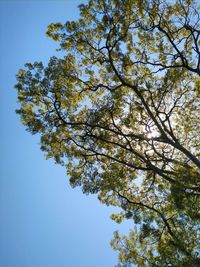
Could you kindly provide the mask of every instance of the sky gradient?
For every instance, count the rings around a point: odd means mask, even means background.
[[[40,0],[30,1],[10,0],[4,1],[0,0],[0,34],[1,38],[0,61],[0,117],[1,121],[0,142],[0,259],[0,267],[113,267],[117,262],[117,253],[113,251],[109,244],[114,231],[118,229],[122,232],[127,232],[131,223],[129,222],[119,226],[108,217],[115,209],[101,205],[95,196],[84,196],[80,189],[72,189],[69,185],[65,169],[53,163],[53,159],[46,161],[43,154],[40,150],[39,137],[30,135],[21,124],[19,117],[15,114],[15,110],[18,106],[16,102],[16,92],[14,88],[16,81],[15,76],[18,70],[27,62],[42,61],[46,64],[50,56],[56,55],[55,48],[59,46],[45,36],[46,26],[52,22],[62,22],[78,18],[79,12],[77,6],[83,1],[73,0],[56,0],[44,1]]]

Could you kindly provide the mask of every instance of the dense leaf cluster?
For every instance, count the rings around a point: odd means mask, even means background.
[[[114,249],[119,251],[119,266],[179,266],[200,266],[199,240],[200,152],[199,153],[200,81],[200,21],[199,8],[193,0],[162,1],[158,0],[90,0],[87,5],[80,5],[80,19],[65,24],[57,23],[49,25],[47,35],[60,43],[60,49],[66,53],[63,59],[52,57],[46,67],[41,63],[26,64],[26,69],[20,70],[17,76],[18,82],[16,86],[21,107],[18,111],[23,122],[31,133],[41,133],[41,149],[46,152],[47,158],[53,157],[57,163],[65,164],[72,186],[81,186],[84,193],[97,193],[101,203],[120,207],[122,212],[112,215],[112,219],[119,223],[125,219],[132,219],[136,227],[131,230],[129,236],[121,236],[116,232],[111,243]]]

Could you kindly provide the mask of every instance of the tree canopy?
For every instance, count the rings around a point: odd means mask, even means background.
[[[198,3],[191,0],[91,0],[86,4],[80,4],[80,20],[63,23],[53,23],[48,26],[47,35],[60,44],[59,49],[64,52],[63,58],[52,57],[46,67],[40,62],[28,63],[17,74],[18,99],[22,106],[16,112],[20,114],[22,122],[32,134],[41,133],[41,148],[45,153],[47,158],[54,158],[56,162],[65,166],[72,186],[81,186],[84,193],[96,193],[101,203],[121,207],[121,213],[112,215],[112,219],[119,223],[126,219],[134,220],[133,227],[128,236],[122,236],[116,231],[110,245],[119,252],[119,266],[182,266],[200,266],[199,238],[200,154],[199,145],[200,133],[199,128],[200,104],[200,16]]]

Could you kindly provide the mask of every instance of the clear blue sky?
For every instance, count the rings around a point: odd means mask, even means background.
[[[79,12],[77,6],[83,1],[75,0],[53,0],[47,1],[35,0],[10,0],[4,1],[0,0],[0,34],[1,38],[0,57],[0,117],[1,121],[0,140],[0,260],[0,267],[113,267],[117,262],[117,253],[113,251],[109,244],[114,230],[119,229],[124,232],[128,232],[128,223],[121,226],[117,225],[109,219],[112,209],[99,203],[95,196],[84,196],[79,189],[71,190],[64,168],[54,164],[52,160],[45,161],[43,153],[39,149],[39,137],[30,135],[20,123],[19,119],[15,112],[17,107],[16,98],[16,93],[13,87],[16,82],[15,75],[18,69],[22,67],[24,63],[37,60],[47,62],[49,57],[56,54],[55,49],[58,45],[45,36],[46,26],[52,22],[64,21],[78,18]]]

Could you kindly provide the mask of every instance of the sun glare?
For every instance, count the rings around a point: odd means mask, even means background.
[[[159,134],[156,128],[152,126],[148,126],[150,125],[146,126],[143,126],[143,133],[150,139],[156,137],[160,136],[159,135]]]

